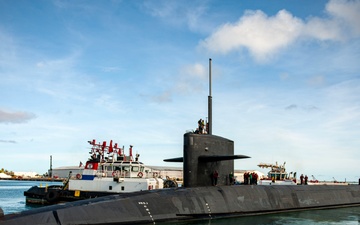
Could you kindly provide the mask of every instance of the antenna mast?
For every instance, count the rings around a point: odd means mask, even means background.
[[[212,60],[213,59],[209,58],[209,88],[208,105],[208,134],[212,135],[212,101],[211,84],[211,64]]]

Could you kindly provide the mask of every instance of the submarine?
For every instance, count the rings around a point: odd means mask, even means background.
[[[228,175],[234,172],[234,160],[250,158],[247,155],[234,155],[234,141],[212,134],[212,120],[211,71],[211,59],[209,59],[210,89],[208,100],[208,130],[207,134],[185,133],[183,137],[183,157],[163,160],[169,162],[183,162],[183,187],[125,193],[38,208],[14,214],[0,216],[0,225],[35,224],[46,225],[121,224],[155,224],[168,221],[209,220],[219,218],[249,216],[294,211],[360,206],[360,185],[229,185]],[[218,176],[216,184],[212,178],[213,172],[217,170]]]

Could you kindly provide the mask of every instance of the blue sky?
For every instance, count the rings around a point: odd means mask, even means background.
[[[49,166],[49,156],[53,156],[53,167],[76,165],[88,158],[88,140],[113,141],[126,148],[131,144],[143,162],[150,165],[181,166],[175,163],[164,163],[163,159],[181,156],[183,149],[183,135],[187,130],[196,129],[198,119],[207,117],[208,75],[208,59],[212,57],[213,134],[228,138],[235,142],[235,154],[245,154],[252,158],[235,161],[235,169],[257,169],[257,163],[287,163],[287,170],[314,176],[320,180],[358,180],[360,167],[360,13],[360,1],[309,1],[258,1],[254,0],[236,1],[223,0],[195,1],[60,1],[20,1],[0,0],[0,167],[14,171],[33,171],[44,174]]]

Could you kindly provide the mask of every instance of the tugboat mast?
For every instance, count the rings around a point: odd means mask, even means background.
[[[49,177],[52,178],[52,155],[50,155],[50,166],[49,173]]]

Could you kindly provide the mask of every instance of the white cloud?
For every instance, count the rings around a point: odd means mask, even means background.
[[[355,134],[354,136],[358,135],[358,129],[360,121],[360,79],[353,79],[343,82],[339,83],[329,87],[325,90],[325,94],[327,98],[327,106],[328,114],[332,117],[324,124],[324,128],[333,132],[347,133],[347,136],[350,137],[350,134]]]
[[[13,61],[17,59],[17,50],[16,39],[10,34],[5,30],[0,28],[0,66],[3,68],[5,68],[9,66],[14,66],[14,65]]]
[[[0,143],[7,143],[16,144],[17,142],[13,140],[0,140]]]
[[[201,46],[214,52],[218,52],[224,54],[236,50],[241,50],[245,46],[256,59],[261,61],[266,59],[277,51],[293,42],[299,35],[299,33],[303,25],[301,21],[293,16],[285,10],[281,10],[273,17],[268,17],[264,12],[257,10],[259,11],[247,11],[244,16],[239,19],[239,21],[234,24],[226,24],[218,29],[209,37],[200,43]]]
[[[152,100],[158,103],[168,102],[172,102],[172,96],[175,94],[187,95],[197,93],[206,90],[204,85],[207,85],[207,72],[208,74],[207,68],[203,65],[199,63],[193,63],[195,64],[184,65],[179,69],[178,74],[174,75],[171,79],[174,83],[169,86],[171,87],[166,88],[158,93],[152,97]]]
[[[287,110],[291,110],[296,109],[299,107],[295,104],[292,104],[284,108]]]
[[[101,95],[95,99],[94,100],[95,105],[99,107],[100,108],[107,109],[108,111],[117,112],[122,112],[127,111],[123,108],[125,107],[121,107],[121,103],[113,98],[113,96],[108,94],[103,94]]]
[[[104,67],[103,66],[102,71],[110,73],[114,72],[118,72],[123,70],[122,68],[115,66],[111,66],[107,67]]]
[[[325,82],[325,77],[321,75],[319,75],[317,76],[311,77],[308,81],[309,84],[314,86],[323,85]]]
[[[359,24],[360,18],[360,1],[356,0],[332,0],[326,5],[326,9],[329,14],[333,16],[335,20],[337,20],[343,24],[341,25],[347,25],[353,35],[357,36],[360,35],[360,22]]]
[[[201,17],[206,11],[206,1],[196,1],[186,2],[186,4],[182,4],[182,2],[161,0],[163,1],[155,1],[157,2],[149,1],[145,1],[143,5],[143,9],[151,15],[155,17],[161,18],[164,22],[178,26],[184,24],[188,26],[190,30],[195,31],[203,30],[203,23],[199,21]]]
[[[25,123],[35,118],[36,118],[35,114],[27,112],[11,112],[0,109],[0,123]]]
[[[227,54],[234,51],[240,51],[246,48],[254,58],[260,62],[267,61],[281,50],[286,48],[300,39],[305,39],[325,41],[339,41],[349,39],[349,33],[356,36],[360,35],[360,16],[358,12],[360,11],[360,1],[348,1],[342,0],[340,1],[331,1],[327,4],[326,8],[329,18],[324,18],[312,17],[305,21],[294,16],[285,10],[281,10],[274,16],[269,16],[260,10],[254,11],[247,11],[237,22],[224,24],[218,28],[208,37],[200,42],[199,46],[214,53]]]
[[[178,76],[175,86],[175,91],[179,93],[186,94],[197,92],[199,92],[203,90],[203,85],[205,84],[207,75],[207,69],[202,64],[196,63],[195,64],[187,65],[180,69],[180,73]]]
[[[279,76],[281,80],[285,80],[289,79],[289,73],[284,72],[279,75]]]
[[[158,103],[171,102],[172,100],[172,93],[169,91],[165,91],[161,93],[161,94],[153,96],[152,99],[153,100]]]
[[[266,109],[268,107],[264,104],[253,104],[255,105],[250,105],[247,109],[246,111],[247,113],[251,113],[262,110]]]
[[[340,25],[337,21],[333,20],[323,19],[315,17],[310,19],[309,19],[308,23],[304,27],[302,35],[305,37],[307,37],[322,41],[331,40],[337,41],[341,41],[343,39],[341,26]]]
[[[197,63],[194,64],[185,66],[183,70],[185,76],[191,77],[189,78],[192,79],[192,77],[196,77],[202,79],[202,80],[206,79],[207,75],[207,71],[205,67],[201,64]]]

